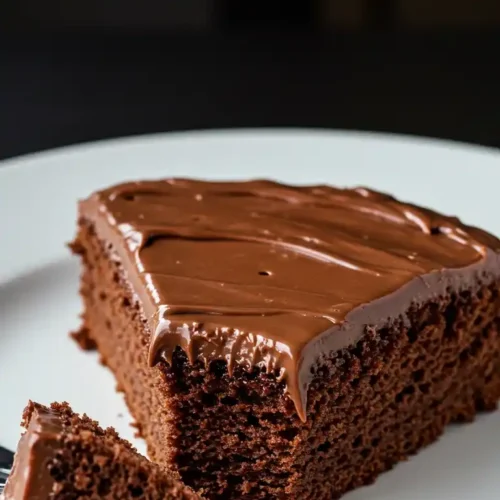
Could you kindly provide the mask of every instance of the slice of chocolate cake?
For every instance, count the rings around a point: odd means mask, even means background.
[[[12,472],[7,482],[4,493],[5,500],[35,500],[118,499],[196,500],[200,498],[176,478],[142,456],[126,441],[122,440],[112,428],[104,430],[88,417],[75,415],[67,404],[52,404],[50,408],[30,402],[23,415],[23,425],[26,430],[19,443]]]
[[[493,409],[500,396],[500,345],[499,332],[500,240],[462,222],[366,189],[342,190],[324,186],[292,187],[270,182],[214,183],[180,180],[122,184],[95,194],[79,205],[79,232],[72,248],[83,260],[81,291],[85,307],[82,327],[75,336],[83,347],[97,346],[104,362],[113,370],[155,461],[177,469],[185,482],[211,498],[263,498],[332,499],[353,488],[373,482],[377,475],[438,438],[448,423],[472,419],[477,411]]]

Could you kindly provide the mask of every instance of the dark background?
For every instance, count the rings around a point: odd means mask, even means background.
[[[272,126],[336,128],[394,132],[459,140],[500,147],[500,0],[318,0],[312,1],[234,0],[101,0],[73,1],[5,0],[0,3],[0,158],[84,141],[143,133],[192,129]]]

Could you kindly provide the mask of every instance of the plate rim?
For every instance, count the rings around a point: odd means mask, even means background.
[[[119,147],[137,145],[144,142],[157,143],[165,141],[188,140],[199,140],[208,141],[226,139],[252,140],[269,138],[280,139],[304,138],[313,135],[319,138],[336,140],[341,139],[350,141],[363,140],[375,141],[401,145],[405,144],[418,147],[430,147],[438,149],[458,149],[467,154],[473,153],[487,155],[500,156],[500,148],[446,138],[445,139],[428,136],[421,136],[399,133],[358,130],[297,127],[261,127],[249,128],[221,128],[186,130],[140,134],[133,134],[81,142],[44,149],[7,158],[0,161],[0,176],[6,171],[16,167],[28,166],[32,162],[44,160],[53,156],[84,153],[89,150],[110,149]]]

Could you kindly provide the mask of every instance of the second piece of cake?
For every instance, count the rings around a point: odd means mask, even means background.
[[[500,395],[499,285],[500,276],[499,241],[491,235],[444,216],[366,189],[340,190],[325,186],[293,187],[262,181],[243,183],[209,183],[181,180],[122,184],[95,194],[80,204],[78,236],[72,246],[83,262],[81,292],[85,305],[83,326],[76,336],[83,347],[97,346],[105,363],[113,370],[154,459],[178,470],[185,482],[212,498],[265,498],[332,499],[352,488],[372,482],[378,474],[437,438],[449,422],[472,419],[477,410],[494,408]]]
[[[4,500],[75,500],[79,499],[100,500],[146,500],[201,500],[191,490],[183,485],[174,474],[167,472],[140,455],[127,441],[120,439],[114,429],[110,428],[104,430],[88,417],[76,415],[66,403],[53,403],[50,408],[31,401],[24,411],[22,424],[25,428],[16,452],[13,470],[7,482],[4,494]]]

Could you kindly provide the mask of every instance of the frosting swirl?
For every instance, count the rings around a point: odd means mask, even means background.
[[[170,361],[176,347],[181,347],[192,361],[226,360],[230,375],[235,365],[251,368],[257,366],[275,374],[283,380],[301,418],[306,416],[307,388],[311,380],[311,367],[323,356],[356,342],[367,324],[374,325],[402,315],[411,304],[498,273],[500,240],[478,229],[464,225],[456,218],[442,216],[430,210],[399,202],[393,197],[363,188],[338,189],[327,186],[292,187],[268,181],[214,183],[179,179],[121,184],[97,193],[81,203],[81,216],[93,222],[100,238],[111,243],[118,254],[146,313],[152,334],[149,350],[149,361],[152,366],[160,360]]]

